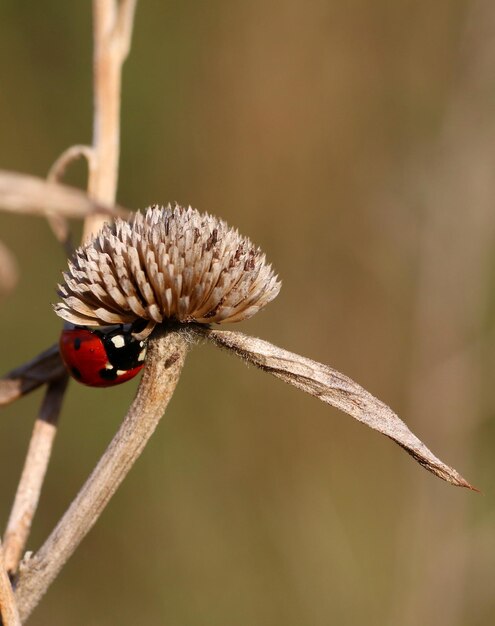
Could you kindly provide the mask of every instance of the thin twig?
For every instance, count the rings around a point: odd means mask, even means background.
[[[55,213],[62,216],[72,218],[84,218],[96,212],[102,221],[108,221],[109,217],[126,216],[128,211],[120,207],[114,207],[112,202],[106,204],[91,198],[82,191],[69,186],[52,183],[34,176],[19,173],[0,170],[0,210],[29,215],[39,215],[44,216]]]
[[[56,160],[52,165],[48,173],[47,178],[49,182],[59,183],[63,178],[67,169],[67,167],[77,160],[83,157],[86,159],[88,165],[88,169],[91,170],[94,159],[94,152],[92,146],[80,145],[73,145],[64,151]]]
[[[8,523],[4,539],[5,566],[10,576],[15,574],[30,531],[33,518],[37,507],[53,444],[57,429],[57,425],[63,399],[68,380],[67,374],[63,374],[60,378],[49,384],[41,407],[39,416],[35,423],[25,463]]]
[[[94,160],[90,169],[88,191],[90,196],[106,204],[113,204],[116,196],[120,142],[120,102],[122,65],[128,53],[132,31],[135,5],[135,0],[127,0],[119,3],[114,0],[93,0],[94,28],[94,132],[93,142]],[[85,221],[83,239],[86,240],[100,229],[104,221],[101,216],[94,215]]]
[[[7,294],[14,289],[18,281],[18,269],[16,260],[10,250],[0,241],[0,297]]]
[[[140,454],[157,426],[176,387],[185,359],[188,344],[185,336],[176,330],[163,335],[161,329],[150,341],[144,372],[136,396],[119,430],[83,487],[39,552],[21,567],[16,593],[21,618],[25,621],[68,559],[94,524]]]
[[[82,145],[74,145],[65,150],[56,160],[51,167],[48,173],[47,178],[48,182],[57,183],[61,182],[68,167],[77,160],[83,157],[86,159],[88,166],[88,171],[93,170],[94,152],[90,146]],[[68,257],[73,253],[73,247],[71,241],[71,235],[68,220],[57,213],[47,214],[47,219],[52,231],[57,239],[63,246]]]
[[[36,389],[42,385],[60,378],[66,371],[60,356],[58,345],[55,344],[40,354],[30,361],[16,368],[2,377],[0,380],[0,406],[9,404]]]
[[[20,618],[10,580],[7,574],[4,561],[4,556],[2,544],[0,539],[0,621],[3,626],[21,626]]]

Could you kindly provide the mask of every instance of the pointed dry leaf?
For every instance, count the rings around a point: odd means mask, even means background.
[[[5,405],[34,390],[43,384],[57,379],[65,375],[66,371],[59,353],[58,345],[53,345],[30,361],[26,363],[5,375],[0,379],[0,406]]]
[[[329,404],[345,412],[371,428],[389,437],[402,447],[426,469],[451,484],[475,490],[458,472],[441,461],[413,434],[402,420],[388,407],[348,377],[325,365],[274,346],[268,342],[236,332],[197,328],[197,332],[221,347],[230,349],[246,361]]]

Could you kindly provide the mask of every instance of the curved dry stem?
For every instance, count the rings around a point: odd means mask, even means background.
[[[56,160],[52,165],[48,173],[47,178],[48,182],[57,183],[61,181],[65,174],[67,167],[77,160],[83,157],[86,159],[88,166],[88,170],[92,170],[94,159],[94,152],[92,146],[80,145],[73,145],[66,149]]]
[[[16,589],[16,596],[22,621],[26,620],[63,566],[92,527],[140,454],[157,426],[176,387],[184,362],[188,345],[184,335],[177,331],[166,333],[160,327],[150,340],[145,368],[136,396],[119,430],[83,487],[52,533],[38,552],[25,564],[21,563],[20,573]]]
[[[41,406],[39,416],[35,422],[25,462],[6,530],[4,540],[5,567],[11,576],[15,574],[29,535],[34,515],[37,507],[53,444],[57,430],[57,424],[69,376],[65,374],[58,379],[49,383]]]
[[[325,365],[277,347],[265,341],[236,332],[197,328],[196,332],[223,348],[227,348],[248,362],[317,398],[341,410],[373,429],[389,437],[397,443],[425,468],[442,479],[454,485],[468,488],[477,491],[458,472],[441,461],[412,433],[406,425],[390,408],[348,377]]]
[[[58,157],[49,170],[47,177],[47,181],[53,183],[59,183],[63,178],[68,167],[80,158],[85,158],[87,163],[89,173],[94,167],[94,151],[90,146],[82,145],[73,145],[67,149]],[[71,234],[67,218],[55,213],[47,214],[47,219],[52,231],[57,239],[63,246],[68,257],[73,253],[73,247],[71,241]]]

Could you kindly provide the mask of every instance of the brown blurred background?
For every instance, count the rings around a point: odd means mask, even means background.
[[[93,626],[151,624],[182,626],[491,626],[495,621],[495,404],[493,400],[495,295],[495,3],[456,0],[228,2],[153,1],[138,4],[132,53],[124,69],[121,170],[118,200],[131,209],[175,200],[220,215],[264,248],[283,280],[282,294],[261,315],[237,328],[343,370],[393,407],[432,449],[482,490],[482,496],[454,488],[429,475],[393,444],[340,413],[207,345],[194,349],[165,420],[124,485],[31,618],[31,625]],[[0,5],[0,167],[43,176],[66,146],[91,141],[91,3],[3,1]],[[49,306],[66,260],[43,220],[1,214],[0,237],[17,256],[21,278],[17,290],[1,303],[1,373],[21,363],[55,340],[61,325]],[[91,389],[70,385],[56,446],[29,547],[35,551],[69,503],[109,441],[134,393],[135,383],[108,390]],[[0,416],[0,523],[5,525],[41,392],[5,409]],[[83,165],[73,168],[68,182],[84,184]]]

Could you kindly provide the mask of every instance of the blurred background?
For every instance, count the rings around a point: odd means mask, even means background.
[[[340,369],[394,408],[431,449],[483,491],[482,495],[451,487],[424,471],[393,443],[337,411],[207,345],[194,348],[166,416],[139,462],[33,615],[29,624],[87,626],[166,624],[177,626],[356,626],[487,626],[495,623],[495,404],[493,395],[495,298],[495,4],[489,0],[339,1],[232,2],[213,0],[206,2],[149,0],[138,5],[131,55],[124,68],[119,202],[132,209],[175,200],[221,216],[262,247],[284,281],[281,294],[262,314],[236,328]],[[0,167],[43,176],[66,146],[92,140],[91,4],[51,0],[28,4],[5,0],[0,5]],[[0,214],[0,238],[17,257],[20,279],[16,290],[0,302],[0,372],[5,373],[54,342],[61,326],[50,307],[66,259],[44,220]],[[28,548],[36,551],[64,511],[112,437],[137,387],[135,382],[104,391],[70,384],[48,476]],[[41,395],[39,391],[0,412],[0,523],[5,526]],[[67,181],[84,186],[85,170],[81,163],[71,170]]]

